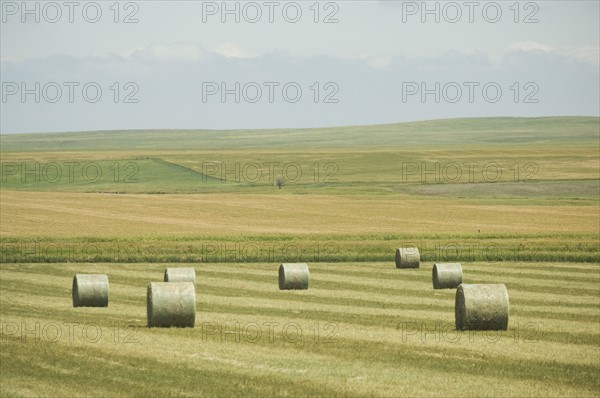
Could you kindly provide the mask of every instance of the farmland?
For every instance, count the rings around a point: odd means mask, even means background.
[[[328,129],[249,131],[139,131],[1,135],[2,168],[0,244],[1,396],[270,395],[290,396],[597,396],[600,386],[600,157],[600,119],[587,117],[463,119]],[[454,328],[454,290],[433,291],[430,270],[437,261],[460,261],[466,283],[506,283],[511,301],[508,332],[457,332]],[[166,266],[193,266],[197,275],[197,316],[195,329],[146,329],[145,289],[150,281],[159,281]],[[77,272],[109,274],[111,291],[109,308],[71,308],[71,277]],[[310,289],[285,293],[277,288],[277,265],[285,260],[310,263]],[[394,248],[412,245],[421,248],[421,269],[394,270]],[[279,176],[287,181],[280,189],[273,183]]]

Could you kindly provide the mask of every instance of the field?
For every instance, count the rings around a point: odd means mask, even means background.
[[[2,174],[0,193],[0,347],[1,357],[0,396],[387,396],[598,396],[600,388],[600,119],[587,117],[462,119],[333,129],[245,131],[139,131],[1,135]],[[433,291],[430,281],[433,262],[461,261],[466,283],[505,283],[511,299],[508,332],[457,332],[454,327],[454,290]],[[159,281],[166,266],[193,266],[197,274],[197,315],[194,329],[147,329],[145,289],[150,281]],[[108,273],[110,280],[109,308],[72,308],[71,280],[74,273]],[[308,261],[312,275],[307,291],[278,291],[277,266],[284,261]],[[395,270],[394,248],[414,245],[421,249],[421,269]],[[274,182],[279,178],[286,180],[280,190]]]

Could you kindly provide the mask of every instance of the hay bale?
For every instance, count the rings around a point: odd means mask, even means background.
[[[508,330],[509,304],[508,293],[505,284],[462,284],[457,287],[455,302],[455,321],[457,330]]]
[[[282,263],[279,268],[279,290],[299,290],[308,289],[309,279],[309,269],[307,263]]]
[[[437,263],[433,265],[432,274],[433,289],[453,289],[458,287],[462,282],[462,268],[460,263]]]
[[[196,278],[195,269],[191,268],[166,268],[164,272],[164,282],[191,282],[195,284]]]
[[[196,309],[195,285],[191,282],[153,282],[149,284],[147,291],[147,327],[194,327],[195,323]]]
[[[109,299],[109,287],[108,276],[105,274],[75,274],[73,278],[72,287],[72,297],[73,307],[107,307]]]
[[[396,262],[396,268],[419,268],[420,262],[420,254],[418,248],[397,248],[396,251],[395,264]]]

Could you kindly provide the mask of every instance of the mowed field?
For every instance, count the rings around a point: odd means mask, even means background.
[[[2,185],[0,189],[0,308],[1,396],[239,396],[597,396],[600,391],[600,126],[598,117],[524,119],[504,118],[448,120],[393,125],[304,130],[98,132],[1,136]],[[466,283],[505,283],[511,299],[508,332],[456,332],[454,325],[454,290],[432,290],[431,277],[433,262],[461,261]],[[146,328],[146,289],[150,281],[161,281],[165,267],[195,267],[197,320],[194,329]],[[111,282],[109,308],[72,308],[71,281],[74,273],[107,273]],[[309,262],[311,287],[305,291],[278,291],[277,268],[283,262]],[[395,270],[394,248],[414,245],[421,249],[421,269]],[[274,183],[278,177],[286,179],[281,190]]]
[[[464,278],[473,283],[506,283],[511,300],[510,329],[505,332],[456,332],[454,328],[454,290],[434,291],[431,286],[431,263],[422,264],[419,270],[396,271],[392,262],[364,263],[310,263],[311,285],[307,291],[279,291],[277,285],[277,264],[214,263],[194,265],[197,273],[197,316],[195,329],[147,329],[144,299],[148,282],[160,280],[165,267],[190,264],[65,264],[5,264],[2,268],[2,312],[4,332],[2,351],[2,396],[145,396],[228,395],[278,396],[598,396],[598,273],[596,264],[552,263],[465,263]],[[70,285],[72,274],[79,272],[106,273],[110,276],[111,300],[108,308],[71,308]]]

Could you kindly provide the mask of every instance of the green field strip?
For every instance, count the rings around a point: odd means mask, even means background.
[[[41,191],[118,194],[133,193],[161,194],[168,193],[201,193],[212,187],[232,185],[232,184],[175,163],[165,161],[159,158],[133,159],[96,159],[90,161],[73,158],[73,155],[68,155],[69,162],[78,164],[71,169],[61,165],[61,161],[43,163],[37,162],[5,162],[17,164],[19,168],[27,167],[29,169],[40,168],[36,173],[25,176],[21,173],[3,175],[1,189],[10,190]],[[58,166],[61,170],[59,174],[55,171]],[[52,164],[57,166],[48,167]]]
[[[242,251],[246,261],[250,263],[281,260],[272,258],[271,248],[282,250],[288,244],[300,251],[299,257],[288,255],[292,261],[325,262],[329,259],[336,262],[347,261],[392,260],[396,244],[385,242],[391,238],[383,234],[377,237],[345,236],[324,235],[320,238],[285,235],[278,239],[266,236],[222,237],[198,238],[191,237],[173,238],[130,238],[126,239],[110,238],[49,239],[45,238],[3,238],[0,246],[3,262],[42,261],[65,262],[76,262],[80,260],[102,262],[103,258],[110,258],[110,262],[128,261],[161,262],[156,259],[164,258],[170,262],[185,261],[203,262],[223,259],[223,249]],[[556,263],[565,257],[579,257],[583,260],[594,262],[595,267],[588,269],[580,266],[568,265],[563,269],[600,272],[597,266],[600,255],[595,236],[575,234],[566,236],[559,234],[542,238],[523,237],[516,239],[509,235],[499,238],[476,239],[450,235],[442,238],[434,236],[428,239],[411,237],[395,238],[398,242],[409,242],[420,248],[422,262],[458,261],[465,263],[514,268],[514,260],[530,261],[532,270],[536,269],[534,262],[543,256]],[[204,245],[219,248],[216,254],[204,250]],[[323,250],[325,245],[330,245],[336,251]],[[457,254],[451,250],[452,245],[458,245]],[[117,247],[127,253],[115,253]],[[133,252],[124,249],[130,246],[134,248]],[[480,264],[488,256],[487,263]],[[498,261],[502,258],[509,261]]]
[[[152,158],[151,160],[158,164],[164,165],[164,166],[179,170],[182,172],[187,173],[194,176],[199,178],[206,179],[206,182],[210,181],[211,182],[221,182],[221,180],[214,177],[202,173],[198,171],[175,162],[168,161],[162,158]]]

